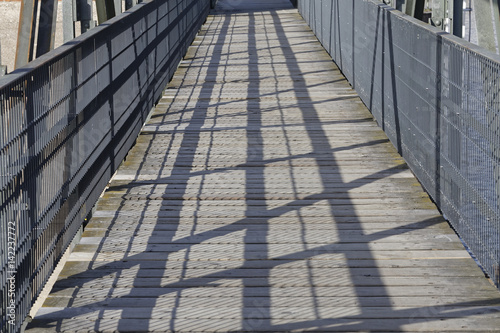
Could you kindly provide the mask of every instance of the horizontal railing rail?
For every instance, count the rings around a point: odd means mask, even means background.
[[[8,75],[0,80],[0,272],[1,332],[15,332],[19,330],[31,307],[57,263],[86,218],[115,171],[133,144],[151,109],[159,99],[164,89],[215,2],[210,0],[156,0],[144,2]]]
[[[298,8],[321,42],[350,82],[422,184],[497,286],[500,282],[499,264],[500,254],[500,57],[488,51],[414,19],[375,0],[352,1],[336,0],[299,0]]]

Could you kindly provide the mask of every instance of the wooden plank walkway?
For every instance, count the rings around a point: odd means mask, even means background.
[[[288,0],[233,1],[219,0],[219,10],[210,16],[127,158],[118,171],[44,305],[27,332],[117,332],[335,331],[454,331],[500,331],[500,293],[486,279],[357,96]]]

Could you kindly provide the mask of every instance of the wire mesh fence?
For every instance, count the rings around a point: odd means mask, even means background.
[[[374,116],[438,206],[477,258],[496,285],[500,285],[500,120],[500,56],[427,25],[375,0],[354,1],[332,0],[299,0],[298,8],[317,36]]]

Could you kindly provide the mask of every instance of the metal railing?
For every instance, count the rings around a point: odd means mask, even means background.
[[[157,0],[143,2],[130,10],[15,71],[0,80],[0,272],[1,332],[14,332],[18,330],[55,266],[88,215],[113,174],[133,144],[148,115],[207,16],[211,0]]]
[[[336,0],[299,0],[299,10],[376,119],[443,213],[478,259],[496,285],[500,285],[499,261],[500,253],[500,57],[490,52],[414,19],[375,0],[352,1]]]

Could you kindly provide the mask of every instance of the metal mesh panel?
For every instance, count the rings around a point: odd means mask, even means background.
[[[36,60],[0,80],[0,271],[1,333],[18,331],[31,306],[63,253],[86,218],[114,172],[131,147],[149,112],[157,100],[207,15],[211,0],[168,0],[141,3],[122,15]]]
[[[375,0],[355,1],[331,0],[299,0],[299,10],[327,50],[371,111],[378,122],[445,215],[476,256],[496,285],[500,285],[499,267],[500,257],[500,115],[500,57],[467,42],[438,30],[399,12]]]

